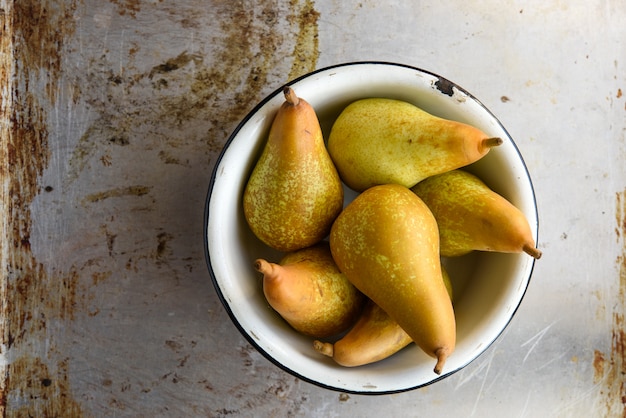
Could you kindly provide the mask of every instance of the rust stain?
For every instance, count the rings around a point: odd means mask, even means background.
[[[594,383],[600,382],[604,376],[605,372],[605,358],[604,353],[598,350],[594,350],[594,357],[593,361],[594,373]]]
[[[319,55],[319,40],[318,21],[320,16],[319,12],[315,10],[312,0],[305,0],[304,4],[300,8],[299,13],[296,18],[299,26],[299,31],[293,53],[293,63],[288,78],[292,80],[315,69]],[[291,0],[292,5],[297,7],[299,2],[296,0]]]
[[[136,137],[147,129],[160,133],[155,135],[164,163],[187,164],[166,148],[180,148],[180,141],[185,140],[204,145],[204,152],[213,156],[219,152],[236,123],[260,100],[262,91],[273,91],[277,83],[273,78],[286,59],[276,53],[284,43],[295,37],[275,29],[276,25],[286,22],[299,27],[301,32],[316,31],[309,37],[317,42],[316,27],[309,25],[318,18],[309,1],[303,6],[289,7],[290,2],[258,1],[254,9],[241,2],[217,2],[215,14],[221,16],[216,29],[221,35],[213,42],[217,46],[209,61],[197,51],[182,51],[152,66],[149,70],[133,72],[133,68],[119,69],[107,54],[97,57],[86,74],[78,74],[73,85],[94,86],[94,97],[89,97],[90,91],[85,92],[87,105],[100,116],[84,133],[72,153],[68,181],[73,182],[94,158],[113,167],[115,162],[106,150],[115,146],[134,146]],[[201,138],[175,138],[166,132],[180,132],[181,126],[200,121],[207,129]],[[303,54],[304,61],[298,60],[303,68],[315,67],[318,52],[315,46],[315,54]],[[301,51],[307,43],[301,34],[301,41],[294,51]],[[137,53],[140,46],[133,46],[133,51],[128,51],[129,57]],[[172,94],[173,87],[183,89],[182,93]],[[119,6],[133,3],[114,1]],[[101,153],[108,157],[102,160]],[[143,96],[151,97],[148,102]]]
[[[0,226],[0,264],[5,270],[0,278],[1,317],[7,320],[0,324],[1,339],[11,353],[9,366],[0,371],[0,416],[81,416],[80,408],[71,395],[68,374],[68,360],[55,351],[55,336],[47,323],[50,319],[71,325],[81,289],[78,279],[90,262],[61,275],[47,269],[35,259],[30,246],[32,224],[30,206],[37,194],[54,190],[38,183],[50,160],[48,112],[57,101],[61,76],[71,86],[73,104],[85,104],[100,117],[80,137],[69,162],[69,182],[75,180],[95,156],[98,170],[115,167],[121,148],[137,146],[166,148],[158,155],[164,164],[187,164],[177,155],[176,148],[184,149],[178,141],[200,143],[209,160],[220,150],[235,125],[260,99],[263,92],[274,90],[279,83],[314,69],[318,58],[318,14],[311,0],[258,1],[253,11],[243,2],[218,2],[221,36],[215,39],[217,50],[210,63],[193,51],[177,52],[145,71],[133,73],[134,68],[119,69],[119,64],[105,54],[92,58],[84,70],[69,74],[63,72],[63,50],[75,31],[75,18],[80,0],[67,0],[61,3],[50,0],[22,0],[7,3],[0,17],[0,27],[4,36],[0,36],[0,82],[7,87],[8,97],[3,96],[0,116],[11,124],[0,124],[0,204],[6,208]],[[82,203],[98,203],[113,197],[140,196],[150,193],[148,186],[127,186],[87,195]],[[108,0],[116,9],[119,18],[134,21],[141,11],[140,0]],[[206,128],[199,138],[170,138],[167,133],[180,131],[180,126],[191,121],[201,122]],[[158,230],[156,249],[152,255],[161,263],[170,256],[172,235]],[[104,226],[101,231],[111,257],[121,257],[115,252],[116,236]],[[95,271],[90,277],[93,285],[110,278],[112,271]],[[283,43],[295,40],[291,58],[276,53]],[[136,134],[145,134],[146,130],[156,134],[140,145]],[[276,23],[292,24],[292,32],[275,30]],[[132,44],[127,56],[136,55],[141,45]],[[183,92],[179,94],[168,92],[174,81]],[[288,74],[282,68],[290,58],[294,61]],[[98,315],[99,309],[94,306],[88,315]],[[129,257],[126,267],[131,269],[133,261]],[[17,400],[7,405],[7,399]]]
[[[614,306],[611,339],[611,354],[605,359],[602,355],[602,366],[607,372],[603,375],[606,380],[606,387],[604,393],[606,397],[607,414],[613,416],[621,416],[626,417],[626,347],[625,330],[626,296],[626,190],[616,193],[616,234],[618,241],[622,243],[622,252],[617,261],[619,273],[619,282],[617,298],[617,302]],[[594,368],[596,363],[594,358]]]
[[[0,82],[8,94],[2,98],[2,118],[9,124],[3,124],[0,139],[0,160],[2,188],[1,204],[5,209],[1,225],[0,250],[3,271],[1,277],[2,322],[0,326],[2,342],[9,349],[8,365],[1,375],[0,413],[9,416],[80,416],[80,409],[70,395],[66,359],[59,359],[58,353],[54,353],[54,336],[49,333],[47,327],[48,319],[67,321],[72,320],[75,301],[76,274],[52,278],[32,254],[30,240],[32,224],[30,206],[34,198],[41,190],[38,180],[49,161],[47,111],[55,103],[58,93],[58,83],[62,70],[61,52],[67,38],[73,35],[75,28],[73,18],[78,1],[66,1],[61,4],[45,0],[22,0],[18,2],[6,2],[0,21],[3,32],[0,54]]]
[[[164,260],[166,255],[171,251],[168,244],[174,237],[170,234],[165,232],[160,232],[157,236],[157,241],[156,260],[160,261]]]
[[[140,4],[140,0],[110,0],[111,3],[117,6],[119,15],[123,16],[128,15],[132,17],[132,18],[136,18],[137,13],[140,12],[141,8]]]
[[[165,132],[180,132],[181,126],[199,121],[207,128],[203,137],[185,139],[205,146],[203,152],[211,156],[217,155],[238,121],[262,98],[261,93],[272,91],[281,83],[315,69],[319,55],[318,38],[318,22],[320,15],[315,9],[312,0],[294,0],[284,1],[260,0],[253,9],[243,2],[217,2],[215,13],[222,18],[216,24],[221,34],[213,43],[218,46],[209,60],[197,51],[182,51],[154,65],[147,71],[133,73],[132,68],[115,69],[119,66],[105,54],[95,59],[86,75],[78,75],[74,85],[97,86],[94,90],[100,90],[92,97],[87,97],[88,106],[100,116],[82,135],[70,159],[69,182],[73,182],[94,158],[109,167],[116,165],[107,149],[117,146],[133,146],[137,135],[148,129],[161,134],[153,139],[159,141],[160,157],[164,163],[186,165],[186,161],[179,158],[166,147],[179,148],[181,139],[168,136]],[[139,2],[127,0],[110,0],[117,6],[119,15],[132,19],[140,11]],[[278,54],[281,45],[295,41],[290,57]],[[276,79],[279,70],[288,59],[292,60],[291,68]],[[128,52],[129,58],[137,53],[140,46],[135,44]],[[292,31],[276,30],[276,26],[288,23]],[[187,90],[180,94],[171,94],[174,87]],[[152,100],[136,99],[145,95],[148,90]]]
[[[69,383],[67,379],[68,360],[64,359],[54,366],[58,370],[53,370],[43,359],[24,356],[15,359],[12,364],[12,370],[23,379],[18,387],[12,390],[14,396],[24,400],[24,405],[18,411],[10,410],[8,416],[25,417],[82,417],[83,413],[77,403],[70,399],[66,399],[69,391]]]
[[[152,187],[146,186],[142,186],[138,185],[136,186],[119,187],[96,193],[87,195],[83,200],[84,203],[93,203],[101,201],[106,199],[115,197],[132,196],[141,196],[145,195],[149,193]]]
[[[23,90],[27,98],[29,89],[37,88],[31,85],[37,81],[43,81],[50,101],[54,102],[58,91],[57,84],[61,71],[61,59],[59,51],[64,45],[65,36],[74,31],[73,22],[73,15],[76,10],[76,1],[66,1],[60,8],[46,0],[40,1],[26,0],[13,2],[14,10],[9,14],[5,9],[5,15],[9,15],[12,20],[12,32],[4,32],[13,34],[12,40],[15,54],[10,54],[18,64],[18,70],[24,83]]]
[[[201,64],[203,59],[201,55],[195,54],[189,54],[186,50],[176,57],[169,59],[164,63],[153,67],[148,76],[151,80],[155,75],[166,73],[177,70],[183,67],[193,61],[197,63],[197,64]]]

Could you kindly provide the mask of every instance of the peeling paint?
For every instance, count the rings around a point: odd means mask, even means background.
[[[438,90],[442,93],[451,97],[455,94],[453,89],[454,85],[448,80],[442,77],[439,77],[437,81],[434,84],[437,90]]]

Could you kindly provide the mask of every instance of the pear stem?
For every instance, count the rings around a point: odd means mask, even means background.
[[[487,138],[482,141],[482,145],[486,148],[490,148],[501,145],[503,142],[502,138],[497,137],[493,137],[491,138]]]
[[[448,349],[444,347],[441,347],[436,350],[434,354],[437,359],[437,362],[434,368],[434,372],[438,375],[440,375],[441,374],[445,363],[448,356]]]
[[[333,344],[329,343],[326,343],[318,340],[313,341],[313,346],[316,351],[324,355],[329,357],[333,357],[334,353],[334,348]]]
[[[254,268],[259,272],[263,274],[265,278],[275,279],[278,275],[278,272],[277,272],[274,264],[267,261],[263,259],[257,259],[254,263]]]
[[[542,255],[542,252],[538,249],[530,245],[527,244],[523,246],[523,251],[531,256],[536,259],[540,259]]]
[[[297,106],[298,105],[300,100],[298,96],[296,95],[294,90],[291,87],[287,86],[283,88],[283,93],[285,97],[286,102],[293,106]]]

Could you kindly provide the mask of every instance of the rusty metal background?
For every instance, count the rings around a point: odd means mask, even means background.
[[[626,3],[620,0],[499,2],[494,0],[429,2],[306,0],[0,0],[0,268],[0,408],[7,417],[347,416],[626,417],[624,322],[626,299],[626,105]],[[211,285],[203,256],[202,214],[210,173],[224,142],[237,123],[259,100],[282,84],[313,69],[341,62],[370,59],[397,61],[437,72],[467,88],[494,112],[518,143],[533,177],[539,204],[541,258],[521,309],[501,339],[474,363],[446,380],[410,393],[379,397],[339,394],[304,383],[278,369],[251,348],[230,322]]]

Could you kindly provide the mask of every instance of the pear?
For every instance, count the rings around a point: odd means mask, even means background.
[[[415,185],[412,189],[430,208],[438,223],[440,235],[440,254],[449,257],[464,255],[474,250],[514,253],[525,252],[537,259],[541,257],[542,252],[536,248],[528,221],[524,214],[505,198],[492,190],[478,177],[464,170],[458,169],[431,177]]]
[[[411,337],[372,300],[368,300],[359,319],[346,335],[334,343],[315,340],[312,345],[316,351],[333,359],[337,364],[347,367],[354,367],[376,362],[389,357],[409,345],[412,341]]]
[[[316,340],[312,344],[316,351],[333,359],[337,364],[347,367],[354,367],[377,362],[391,356],[411,343],[412,339],[387,313],[370,299],[368,299],[361,315],[355,325],[340,339],[333,343]],[[453,294],[451,281],[446,271],[442,266],[443,279],[449,296],[452,298]]]
[[[418,346],[429,355],[437,359],[434,371],[440,375],[447,357],[454,351],[456,340],[456,326],[453,308],[443,280],[439,252],[439,236],[436,221],[429,209],[411,190],[402,185],[389,184],[371,187],[357,196],[341,213],[333,224],[330,235],[330,248],[337,266],[358,289],[383,309],[392,319],[398,323]]]
[[[278,263],[272,263],[260,258],[255,261],[255,268],[263,274],[263,290],[268,303],[285,321],[302,334],[316,338],[325,338],[344,332],[354,324],[360,315],[366,299],[364,295],[353,286],[339,270],[332,257],[327,240],[313,246],[286,254]]]
[[[268,246],[282,252],[287,252],[308,247],[320,241],[328,235],[332,223],[343,207],[343,187],[337,171],[327,151],[318,118],[312,106],[302,98],[297,97],[293,89],[285,87],[284,91],[285,101],[279,109],[273,120],[267,141],[258,160],[255,165],[244,189],[243,200],[244,216],[254,234]]]
[[[400,184],[410,188],[426,177],[465,166],[478,160],[488,153],[491,148],[502,143],[501,138],[491,138],[475,127],[462,123],[437,117],[410,103],[400,100],[381,98],[366,98],[351,103],[342,111],[332,126],[328,139],[328,150],[345,184],[356,191],[362,191],[374,185],[393,183]]]

